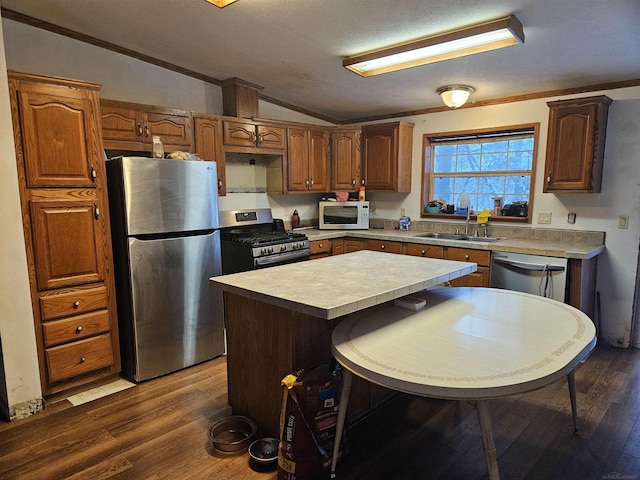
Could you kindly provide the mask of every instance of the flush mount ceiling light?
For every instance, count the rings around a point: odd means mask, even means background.
[[[436,91],[441,97],[444,103],[449,107],[453,109],[457,108],[465,104],[469,97],[474,91],[474,88],[466,85],[450,85],[448,86],[441,87]]]
[[[238,0],[205,0],[208,2],[220,8],[222,8]]]
[[[522,25],[515,16],[511,15],[503,18],[422,38],[408,43],[396,45],[386,48],[357,55],[343,60],[344,67],[362,76],[366,77],[464,56],[518,44],[524,43],[524,34]]]

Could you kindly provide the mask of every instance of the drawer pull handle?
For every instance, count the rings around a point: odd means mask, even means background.
[[[82,326],[78,326],[76,329],[76,333],[78,333],[82,332],[83,328]]]
[[[80,301],[76,301],[73,303],[73,307],[74,309],[79,307],[80,305]]]
[[[84,363],[86,361],[86,357],[81,357],[80,359],[80,363]]]
[[[141,137],[143,136],[143,128],[141,124],[139,123],[137,123],[137,126],[138,136]]]

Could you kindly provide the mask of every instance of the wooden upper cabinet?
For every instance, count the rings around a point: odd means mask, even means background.
[[[395,122],[386,124],[379,124],[362,127],[362,152],[363,180],[368,190],[378,191],[411,192],[411,174],[413,131],[414,124],[406,122]]]
[[[105,269],[105,227],[98,201],[90,191],[69,191],[64,198],[61,194],[54,198],[40,198],[33,194],[30,201],[34,246],[34,254],[38,289],[42,290],[100,281],[104,279]]]
[[[251,153],[261,153],[266,150],[279,151],[284,151],[286,144],[286,129],[280,126],[264,124],[251,121],[235,120],[227,120],[226,118],[223,122],[223,137],[226,150]]]
[[[550,110],[543,192],[558,193],[599,193],[601,188],[608,108],[612,100],[605,96],[592,97],[548,102]]]
[[[18,99],[20,104],[27,187],[95,187],[96,169],[95,161],[102,161],[102,153],[96,152],[96,144],[92,140],[97,129],[91,99],[82,94],[70,89],[67,96],[59,96],[56,88],[45,85],[27,85],[19,93]]]
[[[361,185],[361,165],[360,128],[351,128],[347,129],[331,129],[331,189],[342,191],[356,190]]]
[[[195,153],[202,159],[206,161],[215,161],[217,165],[218,187],[218,194],[222,196],[226,195],[225,153],[223,146],[222,121],[220,117],[209,115],[197,114],[193,116],[194,124],[194,135]]]
[[[106,149],[151,151],[152,138],[155,134],[161,137],[165,152],[180,150],[191,152],[193,148],[192,133],[192,115],[190,111],[153,106],[103,99],[100,102],[103,141]]]
[[[287,181],[288,191],[326,191],[328,187],[328,172],[327,168],[328,156],[328,134],[325,129],[287,128]]]

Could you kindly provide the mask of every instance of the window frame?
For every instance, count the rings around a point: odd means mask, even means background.
[[[470,136],[506,132],[514,132],[520,130],[533,129],[533,141],[532,160],[527,217],[490,216],[490,220],[520,223],[532,223],[533,203],[534,199],[536,171],[539,143],[540,122],[532,123],[485,128],[479,129],[425,133],[422,137],[422,171],[421,180],[422,184],[419,210],[421,218],[438,219],[455,219],[466,218],[466,216],[455,214],[428,213],[424,212],[424,205],[431,199],[429,193],[433,187],[434,179],[436,175],[432,170],[433,147],[436,143],[431,141],[434,138]],[[475,219],[477,215],[472,213],[470,217]],[[462,176],[470,176],[467,171]]]

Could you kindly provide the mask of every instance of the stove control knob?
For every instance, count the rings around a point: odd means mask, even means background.
[[[281,251],[283,251],[283,252],[287,250],[287,246],[286,245],[282,245],[281,247]]]
[[[263,255],[268,253],[266,248],[263,247],[261,250],[261,254],[263,254]]]
[[[274,252],[274,248],[273,247],[269,247],[268,249],[268,253],[272,253]]]

